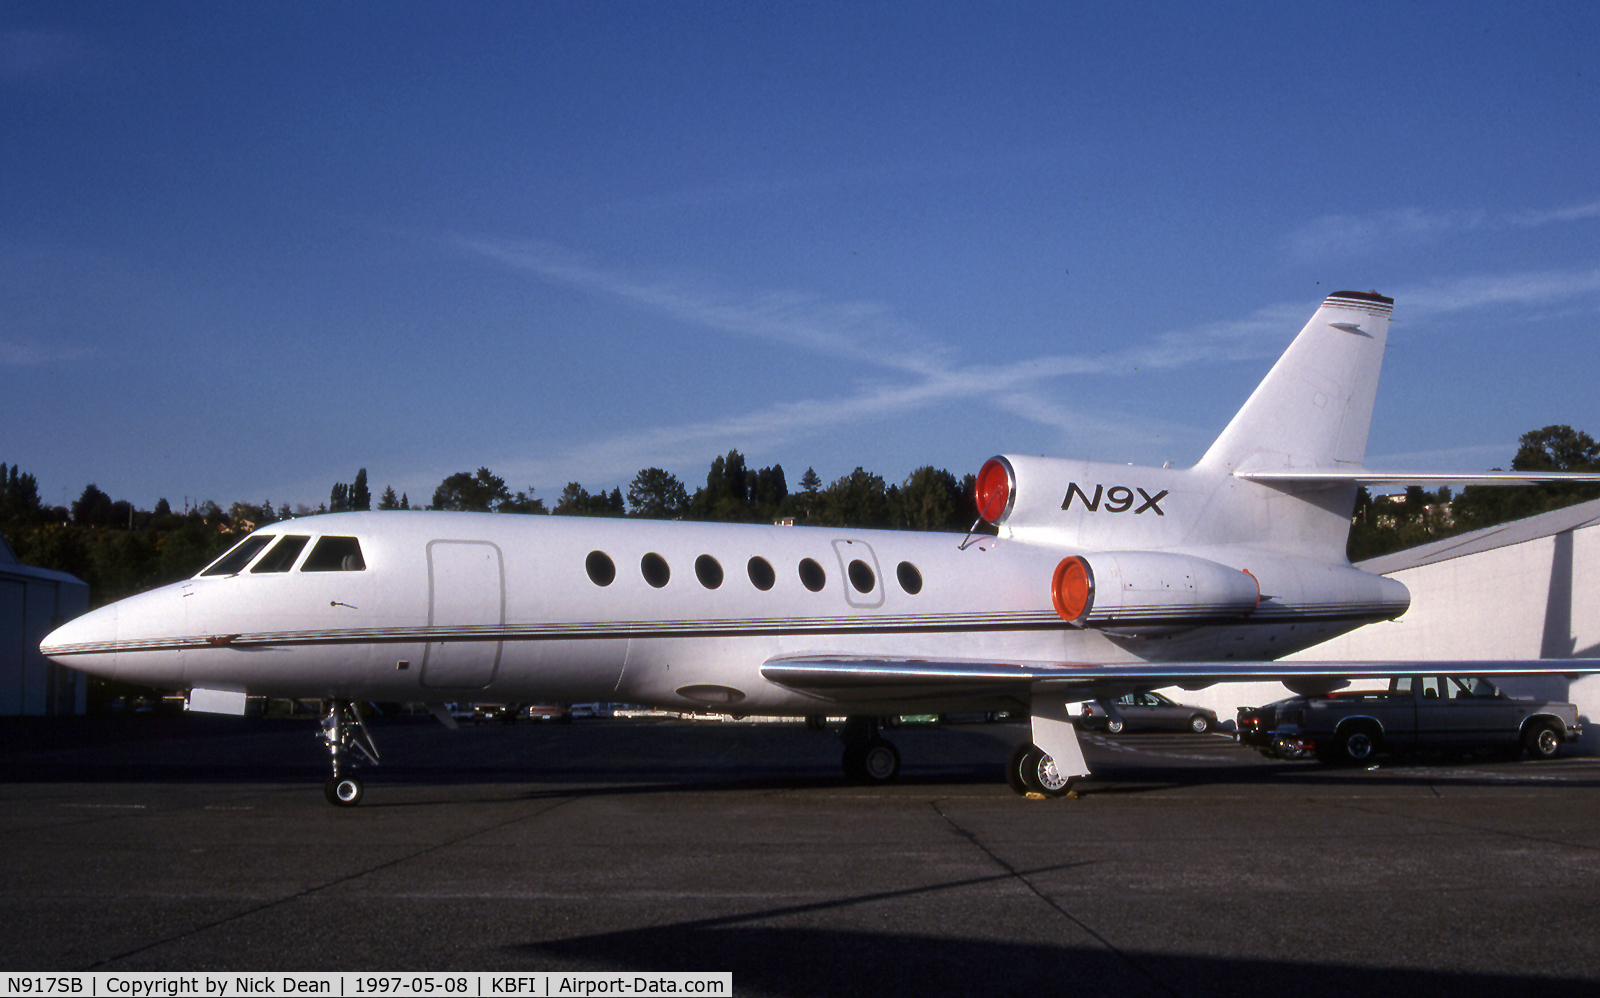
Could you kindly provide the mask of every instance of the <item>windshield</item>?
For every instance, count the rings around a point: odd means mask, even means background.
[[[262,547],[276,538],[276,534],[252,534],[241,541],[215,562],[200,573],[201,576],[233,575],[241,571]]]

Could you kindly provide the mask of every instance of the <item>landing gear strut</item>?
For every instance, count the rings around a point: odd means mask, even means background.
[[[900,767],[900,756],[894,745],[878,735],[879,720],[872,716],[848,716],[841,732],[841,739],[845,745],[841,764],[847,777],[856,782],[883,784],[892,782],[897,778]]]
[[[329,700],[324,703],[324,713],[320,723],[319,736],[330,751],[332,775],[324,787],[327,800],[337,806],[354,806],[361,800],[364,783],[350,771],[363,760],[373,765],[379,765],[379,754],[368,730],[350,700]]]

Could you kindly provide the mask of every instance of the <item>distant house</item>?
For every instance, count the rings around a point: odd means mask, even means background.
[[[86,675],[52,664],[39,653],[39,642],[57,625],[86,611],[88,604],[88,586],[72,575],[20,564],[4,538],[0,536],[0,716],[55,716],[85,713],[88,683]]]

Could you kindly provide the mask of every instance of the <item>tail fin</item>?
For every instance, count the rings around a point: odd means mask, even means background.
[[[1343,563],[1393,301],[1376,293],[1344,291],[1328,297],[1201,460],[1184,471],[1007,455],[989,461],[978,476],[979,505],[987,518],[1013,532],[1084,550],[1160,550],[1176,547],[1248,545],[1333,564]]]
[[[1320,469],[1359,468],[1363,461],[1394,299],[1373,292],[1341,291],[1329,296],[1197,465],[1208,470],[1235,472],[1277,469]]]
[[[1342,472],[1362,468],[1394,299],[1372,292],[1341,291],[1328,297],[1193,470],[1203,476],[1215,475],[1232,484],[1222,488],[1204,518],[1211,534],[1316,558],[1343,560],[1357,488],[1354,479],[1334,477],[1320,482],[1290,475],[1269,483],[1270,472],[1300,471]],[[1251,472],[1263,472],[1262,480],[1248,480]]]
[[[1373,401],[1378,395],[1378,372],[1382,367],[1394,300],[1372,291],[1339,291],[1326,299],[1241,409],[1198,464],[1202,469],[1241,472],[1272,469],[1357,469],[1366,455],[1366,433],[1373,423]]]

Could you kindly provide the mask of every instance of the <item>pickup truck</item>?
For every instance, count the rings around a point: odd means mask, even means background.
[[[1442,675],[1392,678],[1387,690],[1341,691],[1317,697],[1294,697],[1265,707],[1240,709],[1237,729],[1240,742],[1257,748],[1270,757],[1295,758],[1311,752],[1324,762],[1365,763],[1380,752],[1400,753],[1413,750],[1444,749],[1499,749],[1514,757],[1525,749],[1534,759],[1555,758],[1563,742],[1576,741],[1582,731],[1574,704],[1508,697],[1485,678]]]

